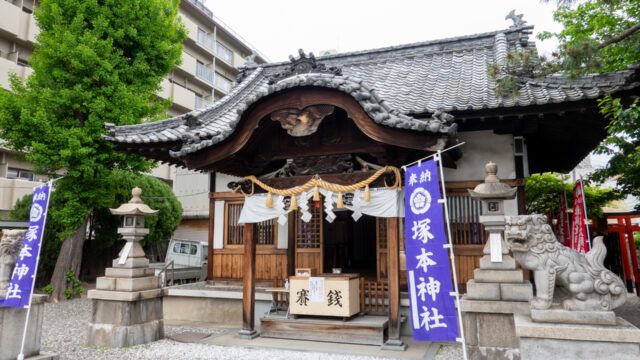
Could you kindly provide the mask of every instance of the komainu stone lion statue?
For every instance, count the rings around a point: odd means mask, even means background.
[[[627,294],[623,281],[617,276],[602,265],[607,252],[601,236],[594,238],[592,249],[585,255],[567,247],[558,242],[544,215],[529,215],[525,216],[506,217],[506,238],[515,258],[523,268],[534,271],[534,279],[536,287],[536,296],[531,302],[532,309],[547,309],[551,306],[556,285],[566,288],[570,292],[570,297],[562,302],[565,310],[578,310],[609,311],[625,303]]]
[[[25,230],[3,230],[1,239],[0,240],[0,298],[4,298],[12,275],[13,269],[17,261],[17,258],[20,252],[21,247],[25,232]]]

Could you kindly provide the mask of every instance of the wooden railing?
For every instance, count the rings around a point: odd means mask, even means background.
[[[388,295],[388,285],[383,282],[366,282],[362,276],[360,279],[360,307],[362,313],[372,315],[388,315],[389,308],[387,299]]]

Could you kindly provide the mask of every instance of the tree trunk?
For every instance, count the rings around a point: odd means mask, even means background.
[[[53,292],[50,298],[55,302],[66,299],[64,293],[67,287],[66,275],[68,271],[72,271],[75,277],[79,276],[81,267],[83,248],[86,236],[86,232],[89,220],[88,216],[79,228],[69,237],[64,240],[59,254],[56,263],[51,280],[51,284],[53,288]]]

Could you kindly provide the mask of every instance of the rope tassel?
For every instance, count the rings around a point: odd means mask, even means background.
[[[320,194],[318,186],[315,186],[313,196],[313,201],[317,202],[320,201]]]
[[[341,192],[339,192],[337,198],[337,208],[340,209],[344,208],[343,197],[343,193]]]
[[[298,210],[297,199],[296,200],[296,195],[292,195],[291,198],[290,205],[289,209],[292,210]]]
[[[267,195],[266,202],[266,204],[265,204],[267,208],[273,208],[273,198],[271,193],[270,191]]]
[[[366,202],[370,202],[371,198],[371,194],[370,192],[369,185],[366,185],[364,193],[364,201]]]

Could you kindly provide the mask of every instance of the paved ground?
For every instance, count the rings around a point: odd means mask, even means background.
[[[161,359],[289,359],[296,360],[302,358],[310,360],[320,359],[341,360],[372,360],[392,356],[380,352],[377,347],[359,347],[367,349],[358,352],[366,356],[356,356],[340,354],[342,345],[332,343],[330,349],[322,349],[326,344],[315,343],[315,346],[300,344],[299,351],[287,351],[277,349],[282,345],[275,341],[268,346],[255,342],[249,345],[235,338],[236,329],[205,326],[192,327],[182,326],[166,326],[165,331],[167,336],[183,333],[189,331],[206,333],[211,336],[198,343],[182,343],[167,339],[144,345],[123,349],[104,349],[85,346],[86,330],[91,311],[91,302],[85,298],[54,304],[46,304],[42,338],[42,351],[61,354],[61,359]],[[625,305],[615,310],[617,314],[640,328],[640,298],[632,294]],[[456,344],[442,346],[438,351],[434,349],[426,352],[426,359],[447,360],[462,359],[462,352],[460,346]],[[407,352],[403,358],[416,358],[411,353]],[[349,351],[347,345],[344,350]]]
[[[165,326],[166,335],[172,335],[182,333],[186,331],[203,332],[213,335],[199,343],[182,343],[167,339],[148,344],[122,349],[105,349],[85,346],[87,325],[91,312],[91,302],[85,298],[54,304],[45,303],[45,314],[42,338],[42,352],[57,353],[61,355],[61,359],[120,359],[124,360],[133,359],[242,359],[286,359],[297,360],[303,358],[307,360],[325,359],[334,360],[368,360],[383,359],[378,356],[354,356],[323,352],[321,347],[320,350],[308,348],[304,351],[287,351],[274,348],[260,348],[250,347],[239,344],[224,344],[230,346],[220,346],[215,344],[214,338],[224,339],[224,336],[233,338],[237,330],[219,327],[207,327]],[[444,346],[438,351],[434,350],[429,353],[427,359],[446,360],[462,359],[460,346]],[[341,344],[331,344],[331,349],[339,348]],[[379,348],[371,347],[373,351]],[[434,351],[438,354],[433,356]]]

